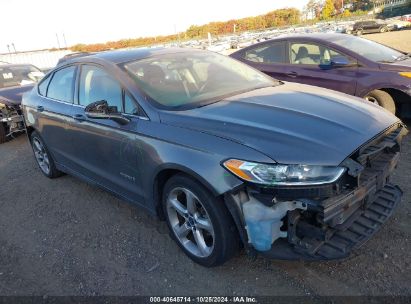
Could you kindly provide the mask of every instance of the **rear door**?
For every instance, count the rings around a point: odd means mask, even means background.
[[[140,147],[136,142],[136,136],[137,126],[140,120],[138,104],[133,98],[111,74],[100,66],[85,63],[81,68],[78,85],[77,103],[73,108],[73,116],[75,120],[71,127],[72,133],[72,149],[70,153],[75,156],[75,165],[73,169],[77,172],[106,188],[130,200],[142,203],[143,197],[141,189],[140,162],[141,158]],[[85,107],[91,103],[102,100],[107,101],[109,106],[118,108],[118,112],[123,112],[131,121],[124,126],[110,119],[95,119],[85,116]]]
[[[248,48],[242,52],[240,52],[240,57],[235,57],[274,78],[281,80],[285,80],[286,67],[287,63],[286,42],[284,41],[272,41],[261,44],[259,44],[254,47]]]
[[[354,95],[356,89],[358,68],[356,60],[344,54],[319,43],[314,42],[294,41],[290,41],[288,45],[288,54],[289,62],[285,72],[286,78],[283,80],[322,87]],[[340,61],[344,59],[352,64],[345,67],[335,67],[331,66],[331,61]]]
[[[64,165],[70,165],[71,160],[67,152],[70,148],[70,139],[68,129],[69,124],[72,120],[72,106],[74,98],[74,91],[75,77],[77,66],[73,65],[59,69],[41,82],[38,87],[38,95],[35,99],[34,107],[30,113],[36,117],[36,127],[54,159],[58,163]]]

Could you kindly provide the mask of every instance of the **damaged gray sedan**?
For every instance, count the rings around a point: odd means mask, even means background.
[[[186,254],[196,262],[205,266],[212,266],[224,263],[243,247],[251,254],[259,253],[278,259],[326,260],[344,258],[367,241],[386,222],[400,202],[402,191],[390,182],[390,177],[399,160],[401,141],[407,132],[405,125],[395,116],[378,106],[361,99],[321,88],[277,81],[233,59],[207,51],[174,49],[140,49],[106,52],[70,60],[48,73],[35,89],[23,97],[23,107],[28,133],[39,168],[47,177],[52,178],[68,173],[107,190],[124,199],[140,206],[166,220],[172,237]]]

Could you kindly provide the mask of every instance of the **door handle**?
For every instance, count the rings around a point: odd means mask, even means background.
[[[38,112],[43,112],[44,111],[44,107],[42,106],[37,106],[37,108],[36,108]]]
[[[289,77],[296,78],[298,75],[298,73],[294,71],[290,72],[287,74]]]
[[[82,114],[75,114],[73,117],[74,120],[81,122],[86,120],[86,117]]]

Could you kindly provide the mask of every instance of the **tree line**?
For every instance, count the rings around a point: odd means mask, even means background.
[[[148,46],[148,45],[168,43],[177,41],[178,36],[184,37],[185,39],[202,38],[206,38],[209,32],[213,35],[222,35],[237,32],[260,30],[282,26],[298,24],[300,21],[300,10],[293,8],[288,8],[284,9],[280,9],[269,12],[266,14],[257,16],[231,20],[223,22],[213,22],[203,25],[192,25],[184,32],[179,35],[172,35],[152,37],[143,37],[131,39],[124,39],[116,41],[110,41],[105,43],[89,44],[77,44],[69,48],[73,51],[82,51],[93,52],[130,47]]]
[[[69,48],[73,51],[81,51],[94,52],[121,48],[145,46],[175,42],[181,37],[185,39],[199,39],[206,38],[209,33],[215,36],[247,31],[262,30],[277,27],[294,25],[301,23],[303,17],[307,17],[309,15],[316,20],[328,20],[337,16],[347,17],[353,14],[361,14],[373,8],[373,0],[309,0],[301,13],[298,9],[292,8],[287,8],[274,10],[262,15],[237,19],[221,22],[212,22],[202,25],[192,25],[184,32],[178,34],[180,35],[171,35],[151,37],[144,37],[111,41],[105,43],[87,44],[77,44]]]

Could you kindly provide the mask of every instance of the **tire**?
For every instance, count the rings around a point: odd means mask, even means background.
[[[387,32],[387,28],[386,27],[382,27],[380,30],[380,33],[383,33]]]
[[[359,36],[361,36],[363,33],[364,32],[360,29],[356,31],[356,35]]]
[[[390,112],[395,115],[396,113],[396,107],[394,99],[387,92],[380,90],[375,90],[371,92],[364,98],[371,102],[373,102],[384,108]]]
[[[347,30],[346,33],[346,34],[351,35],[352,33],[352,31],[351,30]]]
[[[211,267],[223,264],[238,252],[240,243],[239,236],[233,220],[223,201],[214,197],[206,188],[192,178],[182,174],[177,174],[170,178],[166,183],[164,187],[162,199],[162,205],[171,236],[182,250],[195,262],[206,267]],[[186,202],[191,201],[191,204]]]
[[[0,144],[5,143],[7,139],[6,134],[7,136],[6,132],[6,128],[5,124],[0,122]]]
[[[30,137],[30,141],[36,161],[42,173],[49,178],[56,178],[64,174],[56,168],[54,161],[46,146],[44,142],[40,136],[36,131],[33,131]]]

